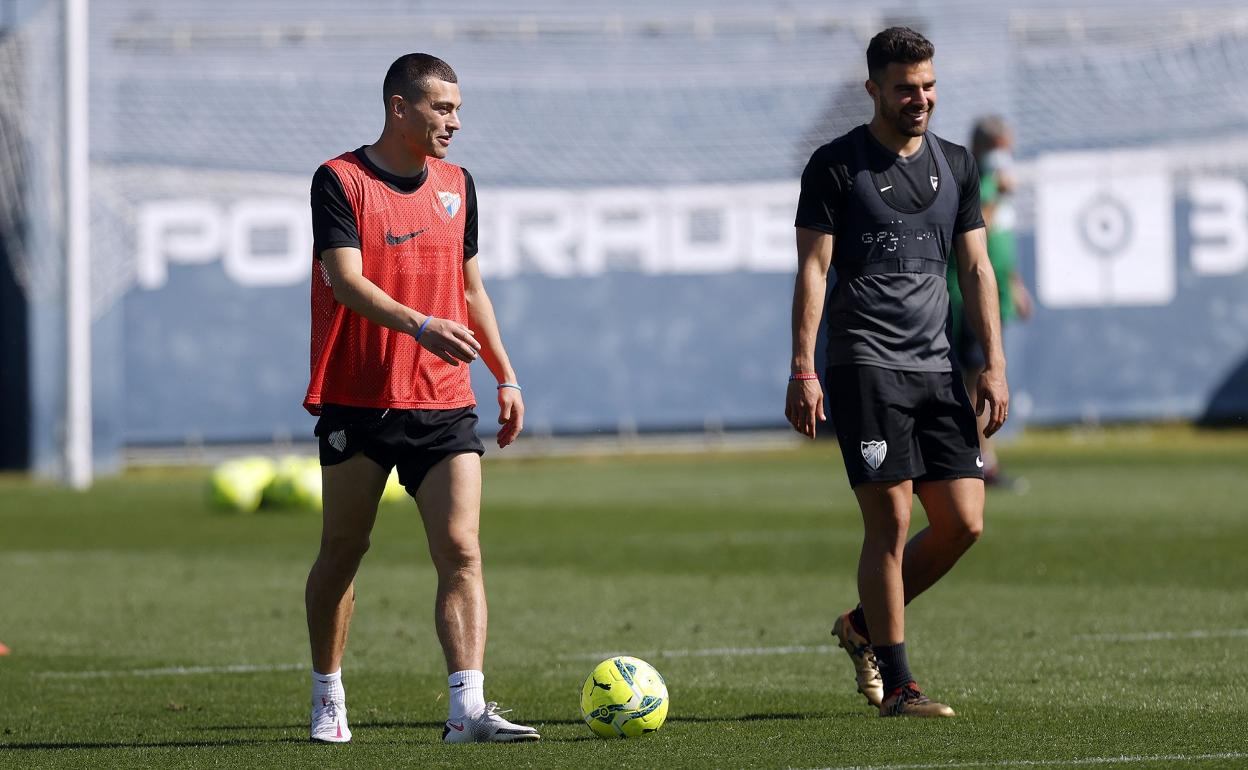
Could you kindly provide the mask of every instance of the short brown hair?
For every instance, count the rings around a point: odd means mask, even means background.
[[[877,83],[881,82],[884,70],[892,63],[915,64],[933,59],[935,46],[921,34],[908,27],[890,27],[880,32],[871,39],[866,53],[869,77]]]
[[[397,94],[407,99],[412,99],[425,92],[427,79],[433,77],[446,82],[458,83],[456,73],[445,61],[426,53],[410,53],[396,59],[389,68],[383,82],[383,99],[388,105],[390,96]]]

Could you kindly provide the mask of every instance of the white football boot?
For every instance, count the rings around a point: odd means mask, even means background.
[[[498,710],[498,703],[490,701],[477,716],[446,721],[442,738],[445,743],[496,742],[517,742],[536,741],[541,737],[536,729],[507,721],[500,715],[511,710]]]
[[[310,740],[314,742],[331,743],[345,743],[351,741],[351,732],[347,723],[347,712],[344,702],[322,697],[320,705],[313,705],[311,716]]]

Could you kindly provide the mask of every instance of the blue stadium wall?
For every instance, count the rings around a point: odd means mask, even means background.
[[[108,463],[127,445],[307,439],[314,421],[300,407],[308,369],[308,271],[287,258],[304,247],[308,180],[319,162],[374,139],[381,126],[379,79],[392,58],[416,47],[436,50],[458,68],[465,97],[464,128],[450,158],[472,170],[482,199],[482,268],[525,393],[530,429],[551,433],[782,426],[792,280],[792,214],[800,170],[813,148],[869,117],[860,57],[870,32],[894,20],[914,24],[937,41],[941,99],[933,130],[963,142],[976,115],[1002,113],[1016,126],[1024,182],[1018,231],[1023,276],[1038,296],[1036,317],[1007,334],[1017,419],[1048,423],[1238,416],[1248,412],[1248,210],[1241,205],[1248,186],[1247,116],[1200,94],[1202,71],[1242,68],[1248,44],[1234,35],[1209,32],[1187,51],[1133,45],[1078,47],[1078,40],[1028,38],[1013,12],[1043,5],[959,3],[917,14],[908,2],[860,16],[853,3],[797,4],[798,23],[786,37],[677,31],[601,41],[395,35],[329,63],[308,39],[233,51],[218,42],[173,46],[179,21],[214,22],[188,5],[128,1],[93,10],[93,244],[98,274],[117,273],[119,290],[95,312],[96,453]],[[32,366],[35,465],[52,463],[59,377],[48,346],[35,345]],[[1160,71],[1155,103],[1116,103],[1122,72]],[[484,427],[494,422],[493,381],[481,363],[472,366]],[[287,19],[279,5],[237,3],[236,10],[258,27]],[[35,342],[56,337],[55,302],[31,308]],[[844,14],[845,25],[802,26],[802,14]],[[768,14],[767,7],[745,2],[712,6],[722,12]],[[365,6],[348,23],[388,20],[387,8]],[[644,76],[674,75],[656,102]],[[311,2],[299,12],[324,17],[331,5]],[[1105,116],[1135,108],[1141,119],[1123,122]],[[1192,68],[1165,68],[1175,54],[1189,57]],[[658,3],[635,8],[637,15],[664,16]],[[1159,1],[1129,6],[1164,10]]]

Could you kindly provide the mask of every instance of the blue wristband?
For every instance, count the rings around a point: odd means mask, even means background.
[[[500,390],[504,388],[509,388],[514,389],[518,391],[522,391],[522,387],[517,384],[511,383],[500,383],[496,389]]]
[[[425,321],[421,324],[417,332],[414,336],[414,340],[419,340],[425,331],[427,326],[434,317],[430,315],[426,317]]]

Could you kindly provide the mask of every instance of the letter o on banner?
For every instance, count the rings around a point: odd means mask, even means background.
[[[293,285],[306,280],[310,274],[312,253],[310,213],[305,206],[293,200],[269,199],[243,199],[231,206],[226,236],[226,248],[224,258],[224,270],[229,277],[241,285],[251,287]],[[254,246],[254,236],[256,231],[284,231],[285,248],[257,253]]]

